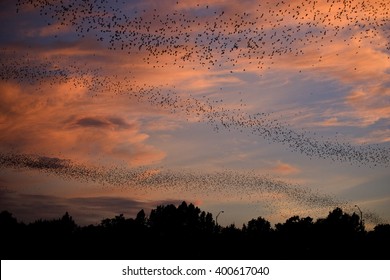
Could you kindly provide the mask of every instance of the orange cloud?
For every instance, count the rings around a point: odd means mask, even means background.
[[[332,117],[326,120],[321,123],[322,126],[335,126],[340,125],[337,117]]]
[[[70,86],[64,84],[57,87],[44,88],[39,94],[30,94],[28,86],[23,89],[15,84],[9,84],[1,83],[0,92],[4,97],[0,111],[0,129],[2,137],[3,148],[14,149],[27,153],[50,154],[65,154],[75,159],[85,160],[85,157],[93,161],[100,158],[108,158],[115,161],[124,161],[131,165],[141,165],[159,162],[165,158],[165,153],[153,146],[146,143],[149,135],[140,131],[139,122],[135,119],[125,117],[126,112],[116,112],[107,102],[105,107],[100,107],[106,101],[103,99],[95,103],[91,102],[84,89],[75,90],[72,94],[66,95],[62,87]],[[80,108],[84,108],[86,113]]]
[[[275,166],[271,168],[271,171],[276,174],[285,176],[297,174],[301,172],[302,171],[298,168],[290,164],[282,162],[283,161],[278,161]]]

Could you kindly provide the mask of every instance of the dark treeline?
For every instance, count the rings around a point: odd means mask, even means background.
[[[99,225],[78,226],[67,212],[62,218],[50,220],[40,220],[27,224],[18,221],[11,213],[4,211],[0,213],[1,259],[201,259],[390,259],[390,224],[380,224],[370,231],[365,230],[364,223],[356,213],[348,214],[338,207],[330,212],[327,217],[314,220],[310,217],[294,216],[272,227],[269,221],[261,217],[249,221],[240,228],[233,225],[223,227],[217,224],[212,215],[191,204],[184,202],[177,207],[173,205],[161,205],[151,211],[148,217],[142,209],[135,218],[126,218],[122,215],[102,220]]]

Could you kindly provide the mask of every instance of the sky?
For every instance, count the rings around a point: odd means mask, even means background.
[[[390,222],[390,62],[389,3],[382,1],[252,1],[199,0],[195,1],[132,1],[2,0],[0,6],[0,210],[8,210],[19,220],[26,222],[61,217],[67,210],[79,225],[96,224],[105,218],[121,214],[133,218],[141,208],[147,212],[161,204],[178,204],[184,200],[218,216],[218,224],[240,226],[253,218],[263,217],[273,224],[281,222],[294,215],[324,217],[337,206],[349,213],[362,213],[367,226]]]

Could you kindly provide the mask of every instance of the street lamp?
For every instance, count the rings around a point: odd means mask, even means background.
[[[363,224],[362,212],[358,205],[355,205],[355,208],[356,206],[360,213],[360,226],[362,230]]]
[[[218,217],[221,213],[225,213],[224,212],[223,210],[219,212],[216,216],[216,224],[218,227]]]

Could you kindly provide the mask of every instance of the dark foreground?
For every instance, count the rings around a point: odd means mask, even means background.
[[[105,219],[98,225],[78,226],[67,212],[62,218],[51,220],[39,220],[29,224],[20,223],[7,211],[0,212],[1,259],[101,259],[105,260],[134,259],[301,259],[329,259],[333,260],[346,259],[390,259],[390,224],[379,224],[371,231],[367,231],[358,215],[345,213],[339,208],[334,209],[327,217],[313,221],[311,217],[302,218],[294,216],[272,227],[268,221],[261,217],[253,219],[239,228],[234,225],[224,227],[218,226],[210,213],[206,213],[193,205],[184,202],[179,206],[163,205],[153,209],[148,218],[142,209],[134,219],[120,215],[110,219]]]

